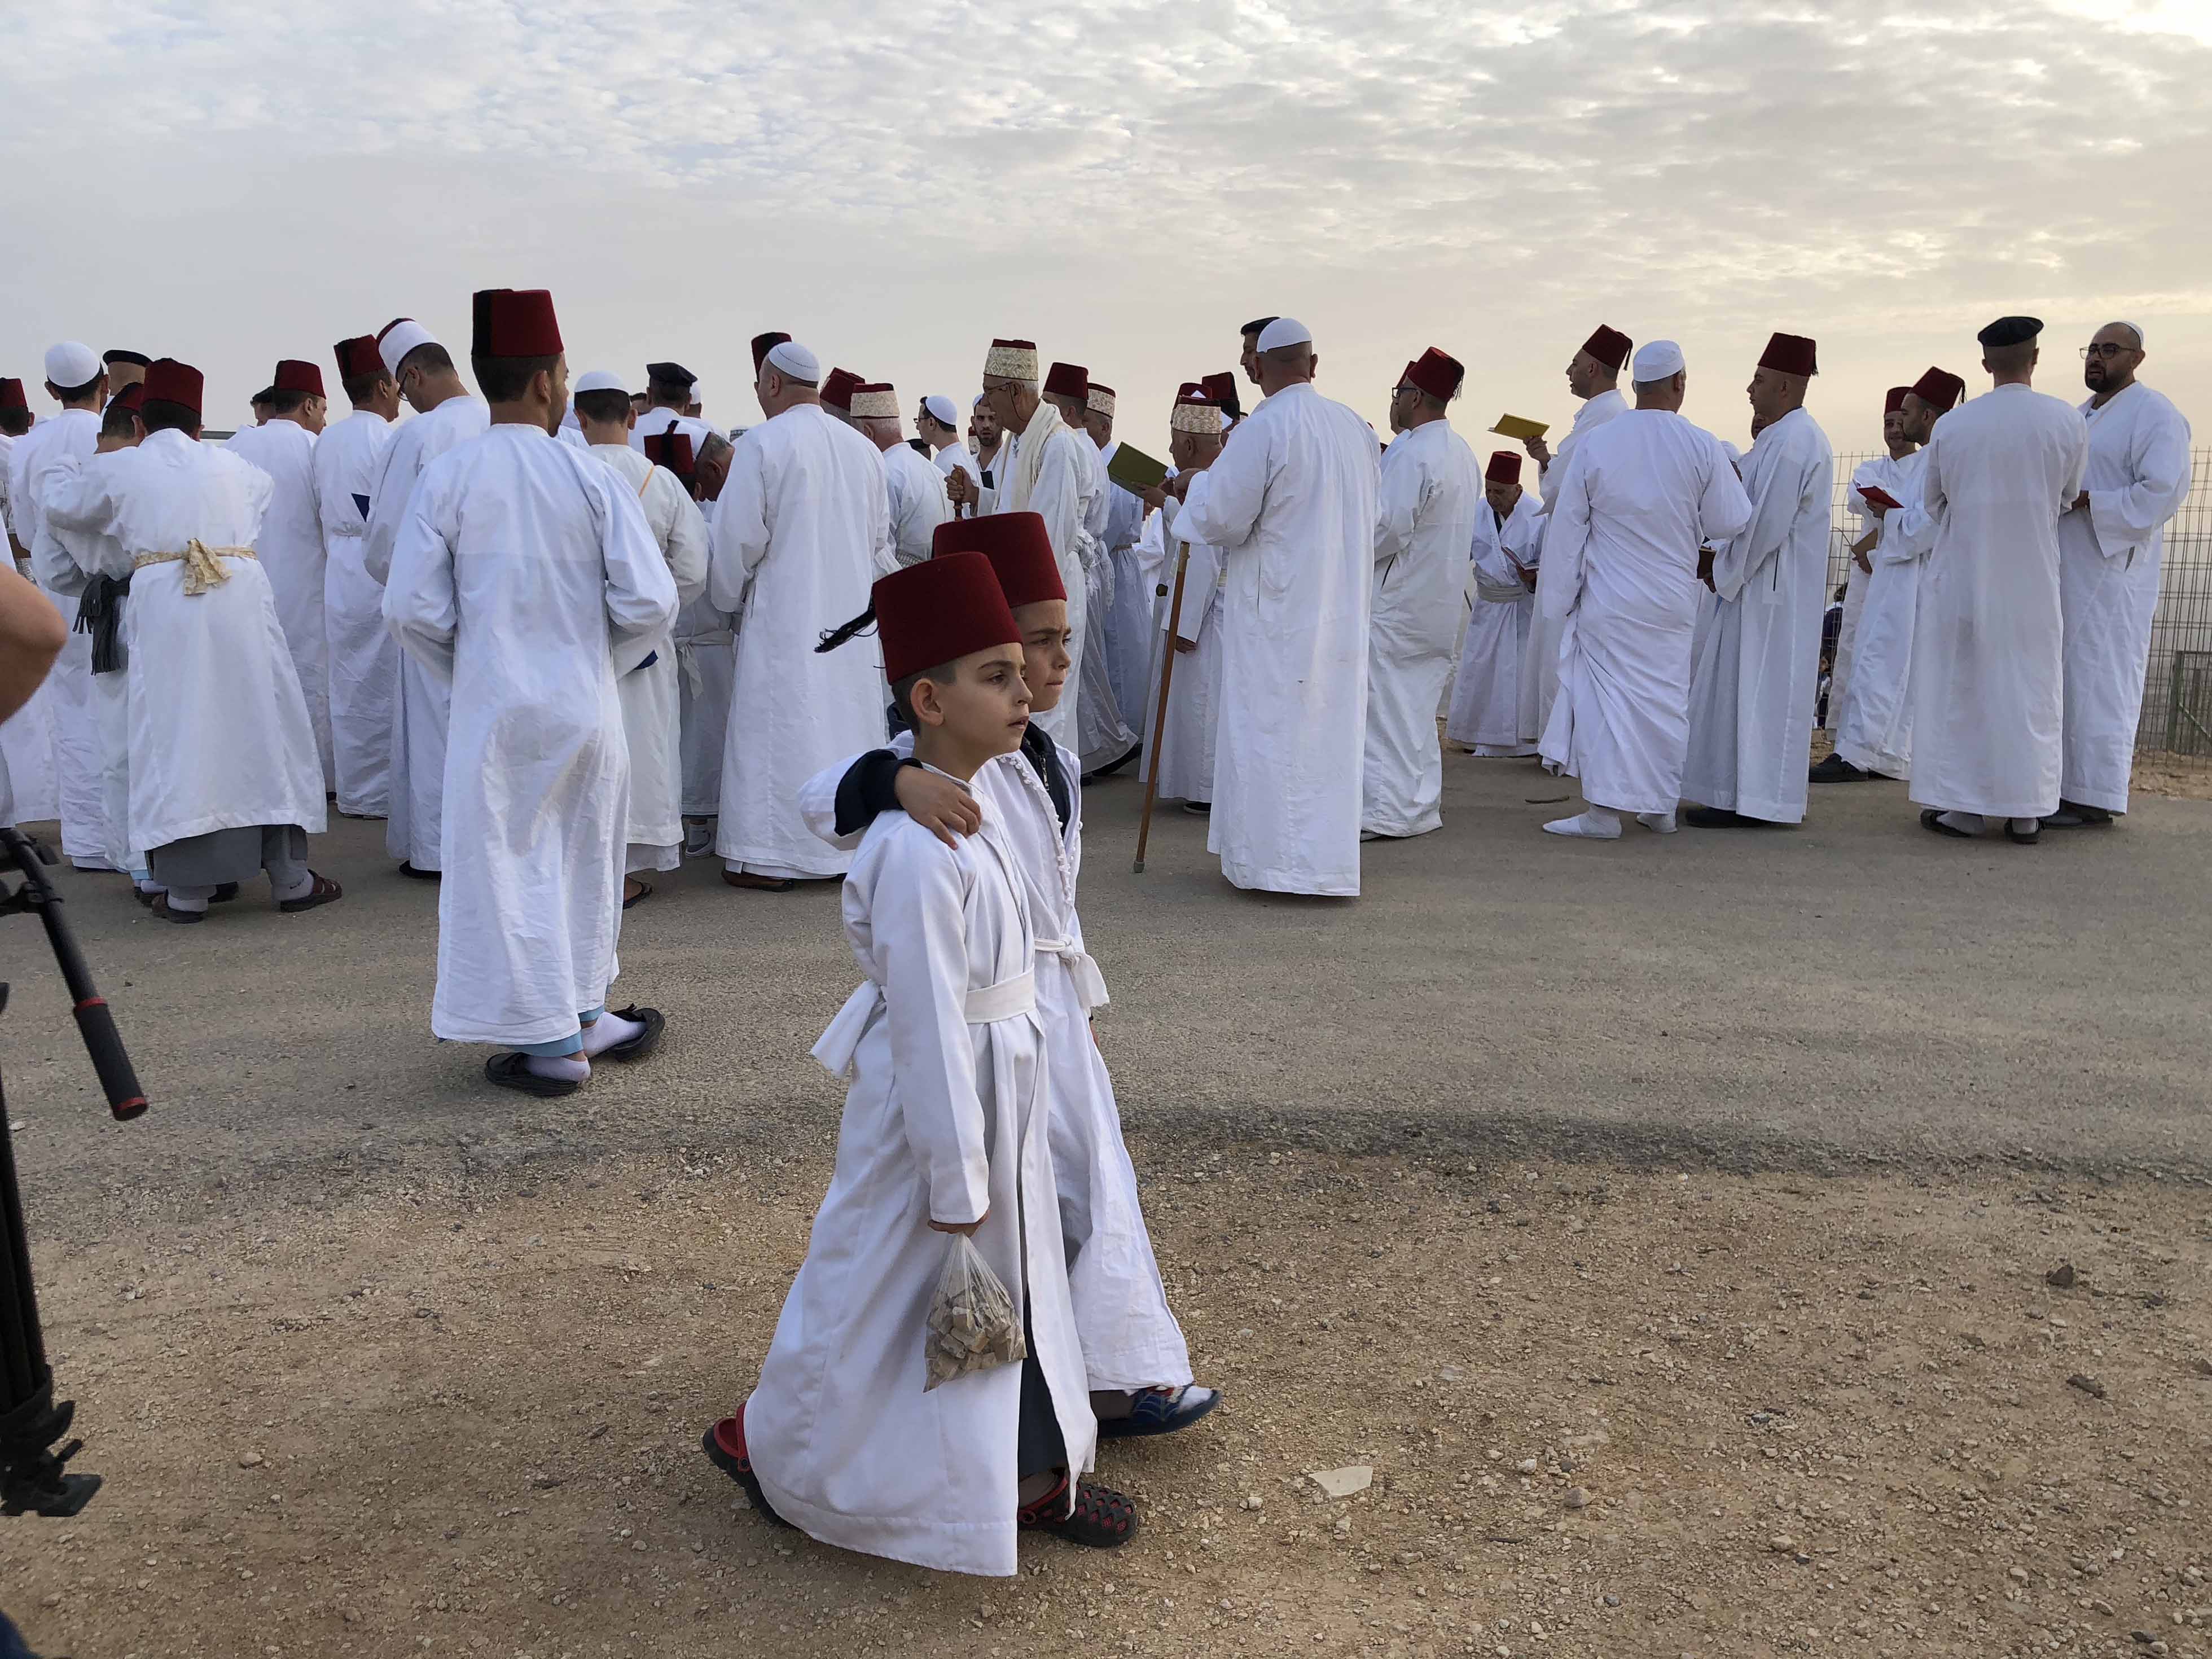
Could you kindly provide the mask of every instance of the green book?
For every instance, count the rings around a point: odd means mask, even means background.
[[[1124,442],[1118,447],[1106,470],[1111,482],[1135,495],[1163,484],[1170,474],[1164,464]]]

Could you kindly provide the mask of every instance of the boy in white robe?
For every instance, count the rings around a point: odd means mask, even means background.
[[[680,610],[673,629],[679,684],[679,742],[685,857],[712,857],[720,808],[724,757],[735,674],[735,620],[703,593]],[[664,448],[658,464],[671,467],[687,484],[708,525],[735,456],[731,440],[715,432],[693,453],[689,474],[671,464],[679,452]]]
[[[865,979],[812,1051],[835,1074],[849,1078],[835,1173],[754,1391],[739,1413],[708,1430],[703,1449],[764,1511],[824,1542],[932,1568],[1004,1577],[1017,1571],[1017,1532],[1033,1527],[1102,1547],[1126,1541],[1137,1521],[1128,1500],[1076,1479],[1093,1461],[1096,1428],[1085,1396],[1048,1146],[1051,1096],[1035,984],[1035,936],[1006,827],[980,799],[976,834],[940,837],[902,812],[884,812],[868,827],[842,892],[846,929]],[[874,614],[896,706],[915,732],[915,762],[962,784],[1023,740],[1029,701],[1017,628],[986,558],[961,552],[896,571],[873,585]],[[924,1387],[924,1329],[951,1233],[967,1236],[1012,1297],[1027,1336],[1027,1358]]]
[[[1085,950],[1074,894],[1081,860],[1081,789],[1077,757],[1032,722],[1017,751],[984,765],[965,790],[910,763],[912,735],[810,781],[801,800],[823,838],[849,845],[879,812],[901,810],[944,836],[972,834],[985,810],[996,815],[1013,853],[1036,933],[1038,999],[1053,1092],[1051,1141],[1075,1316],[1102,1438],[1150,1437],[1188,1427],[1218,1405],[1218,1391],[1194,1386],[1185,1340],[1167,1305],[1108,1072],[1089,1027],[1092,1011],[1108,1000],[1102,975]],[[945,526],[936,537],[937,556],[979,550],[989,558],[1020,632],[1031,708],[1059,701],[1070,671],[1066,601],[1043,521],[1037,514],[1005,514]]]
[[[1839,626],[1834,645],[1824,722],[1838,740],[1846,722],[1856,656],[1856,641],[1875,571],[1874,555],[1882,528],[1881,514],[1864,492],[1875,489],[1901,502],[1909,498],[1904,484],[1910,459],[1917,453],[1918,443],[1910,436],[1903,404],[1911,388],[1894,386],[1886,392],[1883,426],[1886,453],[1860,462],[1844,493],[1844,507],[1858,532],[1849,539],[1850,561]],[[1831,755],[1808,773],[1814,783],[1865,781],[1867,771]]]
[[[432,1030],[447,1041],[514,1045],[485,1065],[489,1083],[541,1097],[572,1094],[589,1076],[592,1058],[634,1061],[653,1051],[665,1022],[652,1008],[605,1009],[605,990],[617,975],[629,768],[617,683],[662,641],[677,609],[675,581],[629,488],[588,453],[555,438],[567,398],[565,357],[550,296],[543,291],[489,290],[476,295],[472,368],[491,404],[486,433],[441,456],[423,471],[393,553],[385,613],[405,651],[441,689],[450,714],[441,798],[447,827]]]
[[[370,817],[385,816],[389,806],[392,734],[401,653],[382,619],[383,585],[368,575],[363,561],[368,505],[380,477],[400,405],[397,380],[385,369],[374,335],[338,342],[336,352],[340,377],[354,412],[319,435],[314,450],[314,482],[325,556],[324,609],[329,659],[329,707],[336,804],[341,815]]]
[[[1464,745],[1479,757],[1524,757],[1536,754],[1536,744],[1520,737],[1521,687],[1528,665],[1538,556],[1544,525],[1541,497],[1521,484],[1522,457],[1508,450],[1492,453],[1485,473],[1485,505],[1479,513],[1473,551],[1474,607],[1465,635],[1445,732],[1447,740]]]

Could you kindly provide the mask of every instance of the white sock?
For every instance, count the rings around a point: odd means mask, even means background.
[[[1620,816],[1610,809],[1592,805],[1579,816],[1548,822],[1542,826],[1546,832],[1565,836],[1606,840],[1617,839],[1622,833]]]
[[[2040,820],[2032,817],[2014,817],[2011,821],[2011,827],[2015,833],[2025,835],[2034,834],[2039,830]]]
[[[307,896],[313,890],[315,878],[313,872],[303,869],[301,874],[295,882],[288,886],[280,884],[271,877],[271,886],[274,896],[279,902],[288,902]]]
[[[1638,823],[1656,833],[1668,835],[1676,833],[1679,828],[1676,812],[1670,811],[1664,812],[1645,812],[1637,814]]]
[[[140,892],[150,895],[159,894],[167,890],[162,884],[155,881],[149,876],[142,876],[136,878],[135,884]]]
[[[1981,814],[1956,811],[1947,811],[1940,815],[1939,822],[1970,836],[1980,836],[1984,830],[1984,821]]]
[[[580,1056],[544,1056],[526,1055],[526,1069],[534,1075],[549,1079],[582,1083],[591,1076],[588,1060]]]
[[[171,910],[181,913],[204,913],[209,908],[210,901],[204,897],[194,899],[179,897],[172,890],[167,893],[167,905]]]
[[[582,1028],[583,1053],[587,1057],[596,1056],[609,1048],[638,1036],[646,1029],[641,1022],[632,1021],[610,1012],[603,1014],[593,1023]]]

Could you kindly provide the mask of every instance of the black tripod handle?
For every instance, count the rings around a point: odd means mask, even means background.
[[[129,1121],[145,1112],[149,1105],[105,999],[95,995],[78,1003],[74,1012],[85,1045],[105,1091],[112,1113],[118,1121]]]

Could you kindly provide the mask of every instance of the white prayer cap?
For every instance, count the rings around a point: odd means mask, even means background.
[[[2144,332],[2140,325],[2133,322],[2120,320],[2115,325],[2126,328],[2132,331],[2136,338],[2136,349],[2142,350],[2145,349],[2145,340]]]
[[[923,398],[922,406],[935,421],[948,428],[955,427],[957,418],[957,406],[952,399],[942,394],[929,394]]]
[[[1261,331],[1255,349],[1263,353],[1283,348],[1311,343],[1313,337],[1304,324],[1291,317],[1278,317]]]
[[[811,385],[818,383],[821,374],[818,360],[811,351],[793,341],[783,341],[772,347],[766,355],[765,362],[787,379]]]
[[[594,370],[587,372],[574,382],[571,391],[580,393],[605,391],[627,392],[621,376],[611,371]]]
[[[45,354],[44,365],[46,382],[59,388],[71,389],[88,384],[102,373],[101,359],[91,348],[79,342],[65,341],[52,345]]]
[[[972,400],[971,410],[981,409],[985,402],[985,394],[980,393]]]
[[[1649,342],[1634,354],[1632,374],[1634,383],[1640,385],[1663,380],[1685,371],[1686,365],[1682,350],[1674,341],[1662,339]]]
[[[396,380],[402,362],[410,353],[422,345],[439,343],[432,334],[418,322],[410,318],[400,318],[389,324],[378,336],[378,349],[387,373]]]

